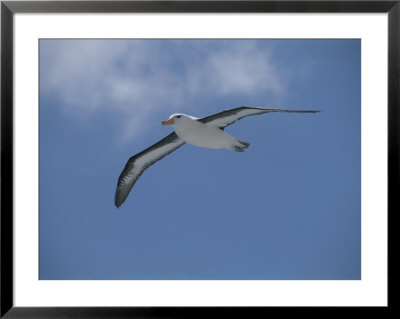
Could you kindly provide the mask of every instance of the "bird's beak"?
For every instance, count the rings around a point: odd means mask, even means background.
[[[170,125],[174,124],[174,119],[172,118],[168,120],[164,120],[160,123],[165,126],[166,125]]]

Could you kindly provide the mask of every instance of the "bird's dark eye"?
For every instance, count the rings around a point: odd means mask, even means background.
[[[181,115],[177,115],[176,118],[181,118]]]

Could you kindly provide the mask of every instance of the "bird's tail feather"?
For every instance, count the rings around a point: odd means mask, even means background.
[[[250,145],[250,143],[244,141],[238,140],[240,144],[244,145],[243,146],[243,148],[248,148]]]
[[[237,141],[237,144],[233,146],[233,150],[234,150],[238,152],[243,152],[244,150],[245,149],[249,147],[250,145],[250,143],[243,141],[239,140],[235,140]]]

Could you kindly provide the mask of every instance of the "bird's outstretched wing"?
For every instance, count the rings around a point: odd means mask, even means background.
[[[198,121],[212,125],[216,126],[222,129],[238,120],[248,116],[255,115],[272,112],[302,113],[315,113],[320,111],[310,110],[291,110],[272,108],[267,108],[251,106],[241,106],[241,107],[230,109],[199,119]]]
[[[131,157],[126,164],[124,169],[119,177],[115,195],[115,204],[118,208],[124,202],[135,183],[144,171],[150,166],[186,143],[173,132],[158,142],[141,152]]]

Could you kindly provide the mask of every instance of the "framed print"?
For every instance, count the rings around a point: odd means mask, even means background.
[[[1,317],[203,317],[212,314],[265,314],[281,311],[313,311],[378,308],[382,313],[392,306],[389,281],[389,213],[397,209],[395,191],[398,187],[399,24],[400,4],[396,1],[113,1],[2,1],[1,8]]]

